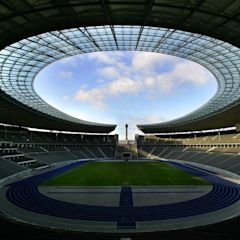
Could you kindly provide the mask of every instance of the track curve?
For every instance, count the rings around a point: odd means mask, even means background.
[[[211,191],[205,195],[198,198],[181,202],[161,205],[136,207],[132,206],[128,207],[124,206],[115,207],[97,206],[70,203],[56,200],[44,195],[38,191],[38,186],[44,181],[50,178],[77,166],[80,166],[88,161],[81,161],[70,165],[19,181],[10,185],[6,193],[6,196],[9,201],[21,208],[34,212],[51,216],[82,220],[99,221],[141,221],[162,220],[179,218],[192,216],[212,212],[227,207],[240,200],[240,185],[228,181],[220,178],[212,174],[178,163],[171,162],[169,163],[196,176],[201,176],[211,183],[213,187]]]

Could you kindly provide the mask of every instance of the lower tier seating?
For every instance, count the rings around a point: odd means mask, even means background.
[[[20,166],[8,160],[1,158],[0,159],[0,179],[3,178],[7,177],[16,173],[20,172],[24,170],[26,170],[26,168],[22,166]]]
[[[235,173],[240,175],[240,154],[224,153],[206,152],[194,150],[189,151],[189,148],[185,148],[181,146],[157,146],[155,145],[151,146],[147,145],[147,146],[142,145],[138,146],[139,156],[147,157],[150,153],[151,157],[158,157],[168,159],[173,159],[194,162],[211,166],[215,167]]]

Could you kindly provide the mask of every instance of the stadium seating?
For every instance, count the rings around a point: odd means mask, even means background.
[[[50,164],[63,161],[92,158],[114,158],[116,153],[116,146],[117,138],[113,135],[93,135],[71,134],[31,131],[23,128],[4,126],[0,126],[0,153],[1,161],[5,163],[0,170],[0,179],[6,176],[16,173],[16,171],[21,171],[27,168],[34,169],[39,169],[46,167]],[[7,169],[9,165],[10,169]]]
[[[0,179],[22,171],[27,169],[23,166],[20,166],[8,160],[1,158],[0,159]]]
[[[188,161],[199,163],[215,167],[226,170],[240,175],[240,155],[237,154],[240,153],[240,134],[233,131],[226,131],[228,132],[215,133],[200,133],[200,137],[192,134],[186,134],[159,136],[152,137],[150,138],[142,136],[138,136],[137,140],[139,156],[145,157],[158,158],[172,159]]]

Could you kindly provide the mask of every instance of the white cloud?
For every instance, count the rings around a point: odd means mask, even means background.
[[[71,71],[60,70],[59,73],[60,78],[66,79],[71,78],[74,76],[74,73]]]
[[[151,97],[157,96],[162,93],[166,93],[170,91],[178,88],[180,84],[189,83],[197,85],[202,85],[207,83],[212,76],[209,73],[205,68],[195,63],[167,55],[154,53],[140,52],[132,53],[132,58],[128,62],[123,58],[124,54],[120,53],[116,55],[112,53],[101,52],[94,54],[89,54],[88,58],[93,59],[104,65],[98,67],[97,72],[101,81],[97,81],[100,85],[91,89],[81,88],[75,95],[75,99],[78,101],[82,101],[90,103],[94,108],[103,109],[107,108],[106,100],[112,96],[116,96],[122,94],[138,93],[146,91],[149,95]],[[171,66],[168,70],[162,71],[161,68],[167,64],[171,64]],[[112,79],[104,83],[103,79],[107,77]]]
[[[99,84],[101,84],[107,81],[101,78],[100,78],[95,81]]]
[[[111,82],[109,84],[104,87],[98,88],[94,88],[89,90],[85,89],[81,89],[75,94],[74,99],[78,101],[87,102],[91,104],[94,108],[101,109],[105,109],[106,107],[105,100],[107,97],[122,94],[130,93],[134,93],[138,92],[141,88],[140,84],[139,84],[132,80],[128,78],[121,78]]]
[[[163,117],[156,114],[153,114],[148,116],[144,119],[142,119],[144,120],[139,123],[140,124],[150,123],[163,122],[167,120]]]
[[[199,65],[195,63],[188,61],[190,62],[186,62],[177,64],[172,74],[172,77],[177,78],[179,78],[181,82],[191,82],[195,84],[200,85],[206,84],[209,80],[209,72],[205,69]]]
[[[112,55],[104,52],[98,52],[93,54],[89,54],[86,56],[90,59],[95,59],[93,60],[97,61],[101,63],[108,64],[113,64],[113,63],[115,60],[115,58],[110,56]]]
[[[151,123],[162,122],[166,121],[166,118],[165,118],[160,115],[156,113],[153,114],[137,116],[127,116],[127,123],[130,125],[142,124]]]
[[[123,77],[111,82],[107,87],[106,93],[107,91],[109,95],[116,95],[122,93],[135,93],[140,91],[141,89],[141,82],[138,82],[134,80],[127,77]]]
[[[132,60],[132,66],[135,71],[139,71],[150,72],[154,70],[154,67],[158,66],[158,67],[164,64],[166,64],[166,62],[171,62],[171,64],[175,63],[175,62],[179,61],[179,59],[175,57],[168,55],[158,53],[144,52],[136,52],[133,57]]]
[[[70,97],[66,95],[64,97],[63,95],[63,100],[66,101],[70,100]]]
[[[87,102],[91,104],[94,108],[101,109],[105,109],[106,107],[105,102],[104,104],[105,94],[105,89],[103,88],[93,88],[95,89],[87,90],[82,89],[77,92],[74,97],[75,100],[80,101]]]
[[[111,67],[106,67],[100,68],[97,70],[99,74],[100,74],[107,77],[113,78],[119,76],[119,73],[116,67],[115,67],[109,66]]]
[[[77,67],[78,65],[78,58],[82,57],[80,56],[82,55],[77,55],[73,57],[72,56],[64,58],[59,60],[60,63],[64,64],[64,66]]]
[[[154,92],[158,93],[165,92],[169,91],[174,88],[174,82],[172,80],[171,76],[165,76],[164,74],[162,75],[158,75],[147,78],[143,80],[143,85],[147,88],[154,91]]]

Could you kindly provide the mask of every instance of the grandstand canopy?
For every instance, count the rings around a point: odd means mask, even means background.
[[[23,126],[72,131],[95,132],[109,132],[114,129],[115,125],[98,124],[75,119],[51,108],[39,98],[36,102],[30,102],[36,100],[36,95],[33,91],[33,98],[23,98],[23,92],[29,96],[31,87],[31,81],[41,68],[54,61],[70,55],[94,51],[113,50],[136,50],[162,52],[186,58],[198,62],[210,70],[215,76],[219,83],[219,91],[205,106],[184,118],[162,124],[142,125],[138,127],[143,131],[149,133],[196,130],[225,127],[232,126],[239,122],[239,102],[238,97],[240,92],[237,80],[239,76],[238,68],[239,64],[240,30],[240,2],[236,0],[217,1],[213,0],[179,1],[160,0],[150,1],[143,0],[125,1],[106,0],[98,1],[83,1],[71,0],[65,1],[37,0],[25,0],[21,1],[0,1],[0,37],[1,59],[1,78],[0,107],[1,111],[0,122]],[[31,58],[31,50],[34,54],[34,63],[29,70],[26,66]],[[16,64],[16,56],[20,59],[26,59],[20,64]],[[10,82],[11,88],[6,83],[8,79],[15,81],[15,85]],[[40,44],[44,49],[33,51]],[[158,44],[150,45],[152,40],[158,40]],[[61,43],[65,43],[65,49],[61,50]],[[55,51],[59,51],[57,57],[53,58]],[[195,53],[189,55],[188,49]],[[61,31],[62,29],[73,29],[71,30]],[[84,41],[90,45],[83,45]],[[143,45],[145,41],[149,45]],[[58,40],[54,46],[56,38]],[[176,31],[182,30],[187,32]],[[22,92],[18,92],[19,88]]]

